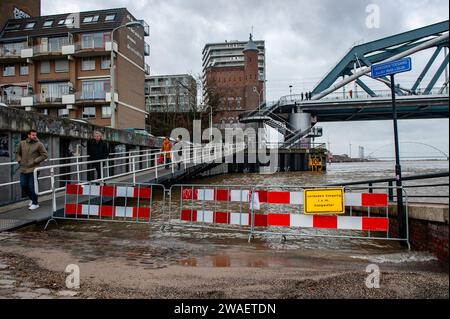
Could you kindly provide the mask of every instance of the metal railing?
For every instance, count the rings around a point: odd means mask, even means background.
[[[64,187],[58,187],[57,183],[66,180],[71,180],[71,176],[77,176],[76,180],[81,180],[81,174],[90,172],[92,173],[95,169],[92,165],[100,165],[101,176],[89,182],[103,182],[123,177],[131,177],[134,184],[139,173],[154,173],[155,180],[159,178],[161,169],[169,170],[172,174],[176,172],[178,166],[183,166],[185,170],[188,164],[194,164],[194,165],[213,162],[242,151],[246,148],[244,144],[214,144],[210,145],[197,147],[188,147],[184,146],[181,150],[175,150],[168,152],[159,151],[157,152],[148,151],[142,154],[123,156],[94,161],[88,161],[39,167],[34,170],[34,183],[36,195],[45,195],[64,190]],[[40,183],[47,181],[46,185],[41,185]],[[76,168],[75,172],[70,168]],[[69,170],[69,172],[64,172],[64,170]]]
[[[438,182],[436,183],[431,183],[416,185],[403,185],[403,188],[407,190],[410,189],[426,189],[428,190],[427,194],[419,194],[416,192],[412,192],[409,194],[409,198],[414,199],[444,199],[444,200],[449,198],[449,182],[446,183]],[[373,193],[375,189],[379,188],[381,184],[385,184],[388,190],[389,200],[394,202],[395,198],[394,193],[392,190],[396,182],[396,178],[386,178],[382,179],[377,179],[360,181],[350,182],[346,182],[328,185],[331,186],[343,186],[347,187],[350,186],[354,187],[357,186],[361,186],[360,190],[361,189],[368,189],[369,193]],[[421,174],[423,175],[406,176],[402,178],[402,182],[414,181],[427,180],[443,178],[450,177],[449,172],[443,172],[444,173]],[[447,192],[446,194],[438,195],[434,194],[430,189],[434,189],[439,187],[446,188]]]

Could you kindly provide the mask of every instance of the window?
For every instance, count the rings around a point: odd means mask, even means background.
[[[67,60],[56,60],[55,63],[55,72],[68,72],[69,70],[69,61]]]
[[[106,22],[110,22],[115,20],[116,15],[114,14],[108,14],[107,16],[106,14],[105,21]]]
[[[96,69],[95,60],[94,58],[83,58],[82,61],[82,70],[85,71],[94,70]]]
[[[83,23],[94,23],[98,22],[99,18],[99,16],[97,15],[95,16],[90,16],[86,17],[83,19]]]
[[[26,30],[30,30],[34,29],[34,28],[36,24],[35,22],[29,22],[31,23],[26,23],[24,29]]]
[[[67,109],[58,109],[58,116],[62,118],[68,118],[69,114],[69,110]]]
[[[48,61],[44,61],[40,62],[40,73],[42,74],[46,74],[50,73],[50,62]]]
[[[84,107],[83,109],[83,113],[82,115],[83,119],[91,119],[96,117],[96,108],[94,107]]]
[[[20,29],[20,24],[14,23],[16,24],[8,24],[5,29],[5,31],[16,31]]]
[[[102,56],[101,63],[101,69],[109,69],[111,64],[111,62],[110,57],[108,57],[104,56],[103,58]]]
[[[64,19],[60,19],[58,22],[58,26],[63,26],[64,25],[66,20]]]
[[[3,68],[3,76],[14,76],[15,74],[15,65],[5,65]]]
[[[111,118],[112,115],[111,108],[110,106],[102,106],[102,118]]]
[[[48,115],[48,109],[39,109],[39,113],[43,114],[44,115]]]
[[[49,83],[41,84],[39,98],[41,102],[61,102],[62,98],[62,96],[69,93],[69,86],[68,82],[56,82],[54,83]]]
[[[106,92],[110,92],[110,81],[108,80],[98,80],[94,81],[83,81],[82,84],[82,92],[81,99],[86,100],[104,100],[106,96]]]
[[[43,23],[43,28],[48,28],[52,27],[52,26],[54,22],[53,20],[48,20]]]
[[[49,51],[52,52],[61,52],[62,50],[62,46],[67,45],[69,44],[69,40],[68,37],[54,37],[48,39],[48,43]]]
[[[98,32],[100,33],[95,33],[83,34],[82,37],[82,49],[103,48],[104,48],[105,41],[106,42],[110,42],[110,33],[108,32],[104,33],[102,32]]]
[[[74,18],[72,17],[65,19],[64,23],[66,26],[69,25],[73,25],[74,23]]]
[[[29,68],[28,64],[22,63],[20,66],[20,75],[28,75],[29,73]]]

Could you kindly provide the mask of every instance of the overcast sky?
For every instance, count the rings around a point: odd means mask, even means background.
[[[205,43],[229,40],[246,40],[252,28],[256,39],[266,40],[267,88],[267,100],[275,100],[289,93],[289,85],[293,85],[294,93],[312,90],[317,83],[355,43],[366,42],[449,19],[449,0],[272,0],[222,0],[216,1],[198,0],[75,0],[68,1],[42,0],[42,13],[49,14],[84,11],[126,6],[137,19],[145,19],[150,26],[151,34],[147,41],[151,44],[151,55],[148,59],[152,75],[189,73],[201,74],[202,50]],[[359,122],[323,124],[325,136],[320,141],[330,142],[334,154],[349,153],[349,144],[353,144],[352,155],[357,154],[358,145],[365,146],[367,154],[392,142],[392,122]],[[449,154],[449,121],[445,120],[409,120],[400,122],[400,140],[413,141],[434,145]],[[432,51],[417,56],[414,60],[415,71],[401,76],[402,83],[411,86]],[[380,9],[380,28],[367,28],[367,6],[375,3]],[[402,151],[416,154],[429,153],[433,150],[411,144],[405,144]],[[381,156],[387,156],[387,152],[377,152]]]

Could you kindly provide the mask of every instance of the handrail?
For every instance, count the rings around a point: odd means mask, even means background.
[[[187,163],[194,163],[199,164],[204,163],[213,162],[220,158],[226,157],[245,149],[245,145],[241,143],[239,144],[209,144],[205,146],[185,147],[181,150],[163,151],[147,154],[130,155],[122,157],[105,159],[101,160],[62,164],[45,166],[36,168],[33,173],[35,190],[36,194],[43,195],[62,190],[62,188],[55,188],[56,181],[55,178],[67,175],[77,174],[80,180],[79,173],[85,173],[94,169],[80,170],[80,165],[100,164],[102,177],[93,182],[101,182],[125,176],[129,176],[133,178],[134,183],[136,180],[136,174],[141,172],[155,170],[155,177],[158,178],[158,169],[171,164],[172,174],[175,170],[175,165],[184,163],[186,168]],[[103,176],[104,169],[106,168],[108,174],[108,168],[115,167],[122,166],[129,167],[129,171],[110,176]],[[39,180],[50,179],[51,189],[39,192]],[[56,175],[55,170],[61,168],[73,167],[75,165],[77,170],[75,172],[69,171],[69,172]],[[183,158],[166,163],[166,154],[171,154],[170,158],[175,158],[179,151],[183,151]],[[40,171],[48,170],[50,175],[41,177],[37,177]],[[147,167],[141,169],[136,167],[136,164],[139,164],[147,162]],[[158,158],[163,156],[165,163],[158,164]],[[155,161],[156,165],[150,166],[150,161]],[[114,164],[120,161],[125,161],[124,163]],[[211,152],[214,149],[213,157]],[[185,155],[189,153],[189,158]],[[220,148],[219,152],[215,151]],[[110,165],[111,161],[114,165]],[[149,158],[151,155],[152,159]]]
[[[394,178],[387,178],[383,179],[378,179],[361,181],[353,182],[346,182],[335,184],[331,184],[326,186],[353,186],[358,185],[375,184],[391,182],[395,182],[397,180]],[[410,176],[406,176],[402,178],[403,181],[420,180],[439,178],[445,177],[449,177],[450,173],[449,172],[445,172],[443,173],[438,173],[426,174]]]

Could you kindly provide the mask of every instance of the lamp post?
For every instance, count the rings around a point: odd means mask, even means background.
[[[110,66],[110,91],[111,99],[110,103],[111,113],[111,127],[115,129],[117,125],[116,120],[116,113],[115,92],[116,88],[115,77],[115,66],[114,37],[114,33],[118,30],[125,27],[141,26],[143,27],[142,21],[132,21],[134,22],[129,22],[113,29],[111,33],[111,54],[110,61],[111,59]]]
[[[260,113],[261,99],[261,95],[263,91],[263,89],[260,91],[258,91],[256,86],[253,87],[253,92],[257,94],[258,96],[258,113]]]
[[[213,115],[212,117],[213,110],[211,105],[208,105],[205,109],[206,111],[209,107],[210,111],[209,116],[209,129],[210,135],[209,133],[210,142],[212,142],[212,135],[213,119]]]
[[[292,102],[292,91],[293,85],[289,85],[290,93],[290,97]]]

